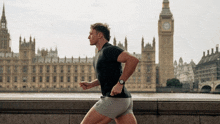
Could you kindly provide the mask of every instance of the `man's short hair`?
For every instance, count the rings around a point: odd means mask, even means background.
[[[102,32],[104,36],[104,37],[108,42],[110,39],[110,30],[109,25],[105,23],[106,24],[100,23],[96,23],[91,25],[91,29],[93,29],[97,31],[98,32]]]

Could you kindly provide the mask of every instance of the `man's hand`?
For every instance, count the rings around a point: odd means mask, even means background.
[[[84,81],[79,83],[80,87],[84,88],[82,89],[84,90],[89,89],[93,87],[93,85],[94,84],[90,83]]]
[[[121,93],[122,91],[123,85],[122,85],[118,82],[112,89],[111,94],[109,95],[113,96]]]

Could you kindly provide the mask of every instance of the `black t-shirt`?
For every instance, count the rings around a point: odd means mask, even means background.
[[[117,62],[117,58],[123,51],[124,50],[116,46],[111,45],[110,43],[105,43],[102,48],[96,55],[93,61],[93,65],[95,70],[96,76],[100,83],[101,87],[101,91],[103,96],[114,97],[124,98],[128,98],[132,96],[130,94],[127,90],[124,85],[121,94],[116,94],[118,95],[112,96],[110,94],[112,89],[117,83],[122,73],[122,67],[120,62]]]

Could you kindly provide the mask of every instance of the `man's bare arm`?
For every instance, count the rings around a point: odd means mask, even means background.
[[[137,58],[129,54],[129,53],[125,51],[121,53],[118,57],[117,61],[123,63],[125,63],[125,66],[122,74],[120,78],[120,80],[127,81],[127,80],[133,73],[134,72],[137,65],[139,61]]]
[[[98,80],[99,79],[96,79],[91,82],[87,82],[83,81],[79,83],[80,87],[82,87],[84,90],[89,89],[96,86],[99,86],[100,84]]]
[[[133,73],[134,72],[137,65],[139,61],[137,58],[131,55],[127,52],[123,51],[125,52],[123,52],[118,56],[117,61],[122,63],[126,63],[125,64],[124,70],[120,78],[120,80],[127,81],[127,80]],[[110,95],[113,96],[121,93],[123,86],[123,84],[122,86],[119,82],[112,88],[111,93]]]
[[[93,87],[101,85],[100,84],[100,83],[98,79],[96,79],[91,82],[93,85]]]

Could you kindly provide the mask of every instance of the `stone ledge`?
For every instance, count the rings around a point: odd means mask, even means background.
[[[94,105],[97,100],[43,100],[29,100],[31,101],[25,100],[15,100],[17,101],[9,100],[1,100],[0,103],[0,113],[4,113],[23,114],[28,114],[26,113],[33,114],[84,114]],[[174,102],[167,101],[169,102],[163,101],[165,102],[157,101],[135,101],[134,99],[134,105],[133,109],[135,114],[142,115],[219,115],[220,113],[220,102],[214,101],[213,102],[195,101],[189,102],[191,101],[172,101]]]
[[[97,100],[0,100],[0,123],[9,124],[36,124],[40,123],[45,124],[54,124],[52,123],[61,124],[79,124],[89,109],[94,105]],[[203,101],[152,101],[142,100],[144,101],[138,100],[134,100],[134,113],[138,123],[141,124],[149,123],[154,124],[183,124],[187,123],[202,124],[220,123],[219,119],[220,117],[220,102],[216,101],[209,101],[211,102]],[[114,120],[109,124],[115,124]]]

